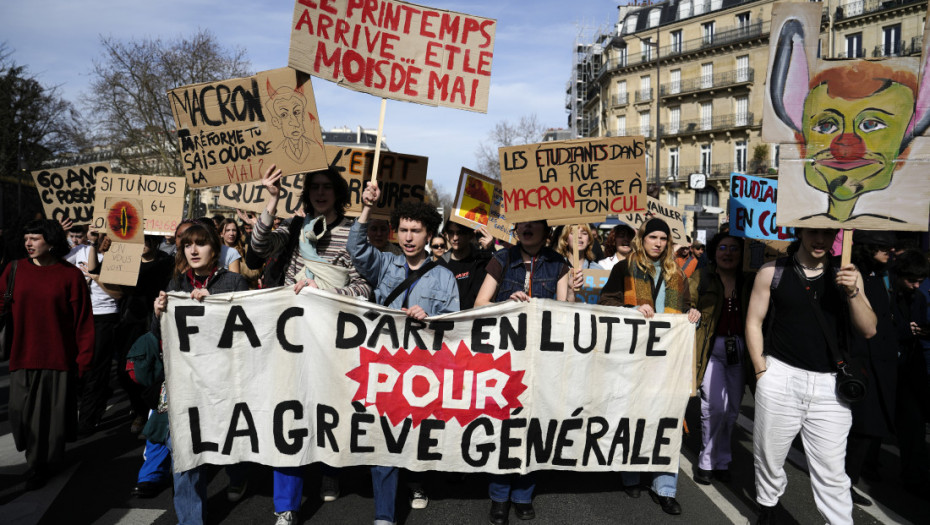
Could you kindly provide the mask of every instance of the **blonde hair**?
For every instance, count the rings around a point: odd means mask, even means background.
[[[642,242],[647,221],[640,225],[636,235],[632,240],[631,245],[632,250],[628,259],[628,264],[631,270],[635,266],[648,275],[654,276],[654,266],[652,261],[646,253]],[[669,238],[663,253],[659,256],[665,281],[669,282],[681,271],[675,259],[675,255],[673,251],[673,244]]]
[[[573,225],[566,225],[563,229],[559,237],[556,250],[559,254],[566,258],[568,261],[572,261],[573,251],[573,247],[570,242],[570,236]],[[589,224],[578,224],[577,227],[586,231],[589,238],[588,246],[584,250],[579,253],[580,257],[592,262],[596,262],[593,246],[597,238]]]

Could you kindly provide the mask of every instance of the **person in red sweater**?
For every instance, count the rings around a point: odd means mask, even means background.
[[[9,363],[10,381],[9,421],[17,450],[26,452],[27,465],[26,490],[35,490],[44,485],[50,469],[60,465],[63,460],[66,439],[75,435],[77,411],[74,388],[78,379],[91,365],[95,334],[89,293],[82,271],[62,259],[70,250],[64,231],[56,220],[33,220],[24,229],[25,246],[28,256],[7,266],[0,278],[0,302],[7,291],[10,273],[16,264],[11,307],[14,329]]]

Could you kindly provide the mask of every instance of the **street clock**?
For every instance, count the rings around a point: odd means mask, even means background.
[[[689,175],[689,188],[693,190],[700,190],[706,188],[706,175],[702,173],[693,173]]]

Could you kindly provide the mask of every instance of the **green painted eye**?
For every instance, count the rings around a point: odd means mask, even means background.
[[[811,128],[815,133],[825,134],[829,134],[836,133],[839,129],[839,128],[835,121],[828,119],[819,122]]]
[[[876,119],[867,119],[862,121],[859,125],[859,129],[864,132],[868,133],[887,128],[886,124],[880,120]]]

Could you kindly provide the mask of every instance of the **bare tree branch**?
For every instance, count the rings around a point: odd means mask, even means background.
[[[490,177],[499,179],[500,172],[498,148],[539,142],[546,128],[541,124],[535,114],[520,117],[519,122],[515,123],[506,120],[498,122],[489,133],[485,141],[481,142],[476,152],[477,171]]]

